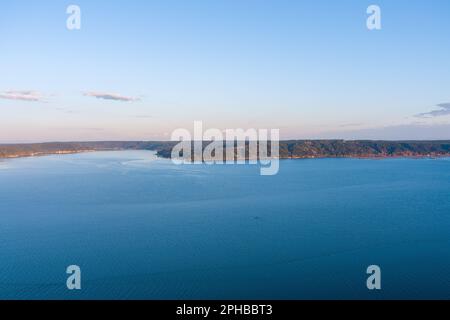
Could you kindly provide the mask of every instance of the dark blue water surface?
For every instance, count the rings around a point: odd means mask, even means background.
[[[355,159],[282,160],[277,176],[259,176],[259,167],[246,165],[193,165],[175,166],[168,160],[156,159],[153,152],[133,151],[129,152],[104,152],[0,161],[0,299],[243,299],[450,298],[450,159],[420,159],[359,160]],[[66,287],[66,267],[75,264],[82,268],[82,291],[69,291]],[[382,291],[369,291],[366,286],[367,266],[380,265],[382,272]]]

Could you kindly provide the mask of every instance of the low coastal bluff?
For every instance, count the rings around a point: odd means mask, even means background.
[[[56,154],[67,154],[87,152],[102,151],[136,150],[153,150],[157,151],[163,148],[167,148],[169,143],[165,142],[161,143],[155,142],[123,141],[102,141],[98,142],[60,142],[42,143],[20,144],[0,144],[0,158],[13,158],[37,156]]]
[[[294,141],[285,141],[280,144],[280,157],[285,158],[328,158],[351,157],[369,158],[398,157],[425,157],[446,156],[450,155],[450,140],[442,141],[382,141],[360,140],[353,141],[341,140],[298,140]]]
[[[440,141],[381,141],[359,140],[352,141],[342,140],[292,140],[288,141],[280,141],[279,146],[279,158],[285,159],[328,158],[343,158],[347,157],[364,158],[409,157],[435,157],[450,156],[450,140]],[[165,141],[104,141],[100,142],[66,142],[23,144],[0,144],[0,158],[12,158],[36,156],[55,154],[67,154],[84,152],[126,150],[149,150],[156,151],[159,157],[170,158],[173,147],[178,143]],[[203,144],[205,148],[209,143],[205,142]],[[246,148],[248,152],[248,143],[246,143]]]

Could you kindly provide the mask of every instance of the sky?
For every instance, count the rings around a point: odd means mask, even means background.
[[[386,139],[391,140],[450,139],[450,2],[446,0],[398,0],[394,1],[336,0],[303,1],[299,0],[80,0],[8,0],[0,3],[0,143],[51,141],[110,140],[168,140],[175,128],[193,129],[193,121],[203,121],[205,128],[233,129],[238,128],[280,129],[281,139]],[[377,4],[381,10],[381,30],[369,30],[366,25],[368,5]],[[81,30],[69,30],[66,25],[68,5],[77,5],[81,10]]]

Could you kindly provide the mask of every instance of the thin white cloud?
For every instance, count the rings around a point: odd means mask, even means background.
[[[44,101],[44,98],[42,94],[36,91],[28,90],[11,90],[13,91],[0,92],[0,98],[3,99],[13,100],[28,101]]]
[[[417,114],[415,117],[422,118],[437,117],[450,115],[450,103],[442,103],[435,106],[441,109],[437,110],[433,110],[429,112]]]
[[[93,97],[99,99],[109,100],[127,102],[139,101],[139,98],[136,98],[113,93],[95,92],[87,92],[83,94],[89,97]]]

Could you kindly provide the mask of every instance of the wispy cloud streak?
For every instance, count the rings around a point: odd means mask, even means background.
[[[40,93],[36,91],[28,90],[14,90],[12,91],[0,92],[0,98],[3,99],[13,100],[28,101],[44,101],[43,95]]]
[[[89,97],[93,97],[99,99],[109,100],[127,102],[139,101],[139,98],[137,98],[126,96],[121,95],[113,93],[95,92],[87,92],[83,94]]]
[[[442,103],[435,106],[441,109],[437,110],[433,110],[429,112],[417,114],[415,117],[424,118],[434,117],[438,117],[443,116],[450,115],[450,103]]]

